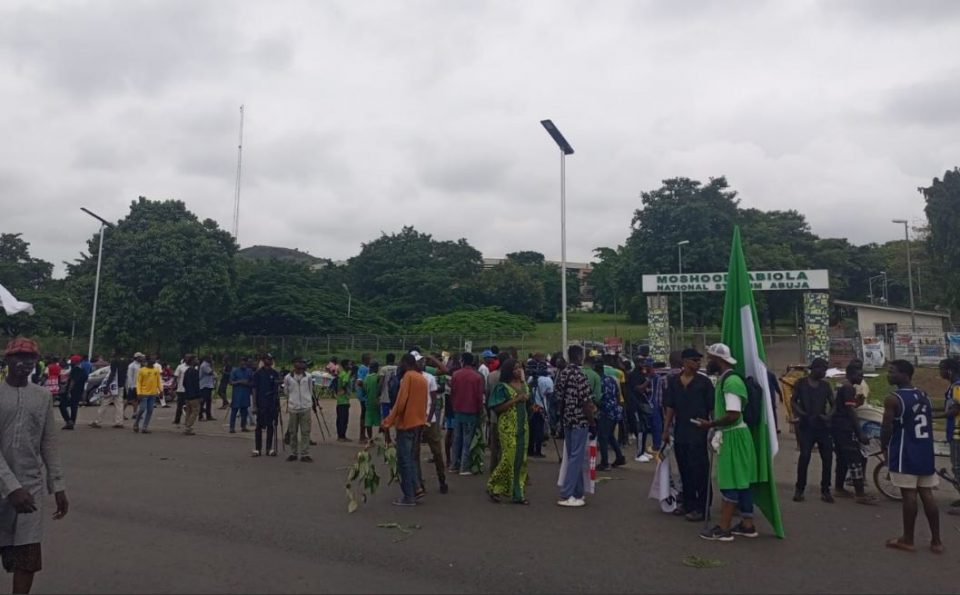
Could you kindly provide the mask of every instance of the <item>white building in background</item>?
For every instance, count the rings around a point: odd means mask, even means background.
[[[889,342],[897,332],[910,332],[912,324],[910,308],[895,307],[840,300],[834,300],[833,303],[856,317],[859,334],[863,337],[879,337]],[[950,329],[950,313],[922,310],[915,310],[917,332],[921,334],[934,334],[943,333]]]

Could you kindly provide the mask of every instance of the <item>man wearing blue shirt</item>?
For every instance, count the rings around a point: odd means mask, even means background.
[[[232,388],[231,409],[229,423],[229,433],[235,433],[236,418],[239,411],[241,422],[241,432],[248,432],[248,413],[251,399],[253,370],[247,357],[241,357],[240,365],[233,369],[230,376],[230,384]]]

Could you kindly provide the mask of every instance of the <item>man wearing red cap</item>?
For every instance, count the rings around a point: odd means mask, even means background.
[[[13,574],[13,593],[29,593],[36,572],[42,569],[41,544],[43,517],[43,487],[55,495],[57,509],[54,518],[61,519],[68,513],[68,504],[58,450],[50,395],[41,387],[28,382],[39,358],[37,342],[20,336],[9,343],[5,351],[5,360],[9,370],[6,381],[0,384],[0,557],[5,570]]]

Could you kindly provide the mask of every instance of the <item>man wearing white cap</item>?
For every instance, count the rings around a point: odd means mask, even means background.
[[[741,416],[749,395],[743,378],[732,369],[738,361],[733,358],[729,346],[718,342],[707,349],[708,360],[707,373],[718,377],[715,390],[714,417],[713,421],[701,419],[696,420],[698,426],[704,429],[717,428],[718,432],[713,441],[716,454],[717,481],[722,497],[721,517],[718,525],[700,534],[703,539],[721,541],[732,541],[734,536],[757,537],[757,531],[753,522],[753,502],[751,486],[757,479],[757,466],[756,453],[751,432]],[[741,521],[736,527],[731,527],[733,515],[739,509]]]

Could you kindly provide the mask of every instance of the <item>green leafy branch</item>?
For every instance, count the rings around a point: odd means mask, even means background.
[[[387,444],[383,435],[379,435],[369,445],[358,452],[354,464],[349,468],[347,480],[345,487],[348,503],[348,514],[356,511],[362,503],[366,503],[369,496],[375,493],[379,487],[381,482],[371,451],[374,450],[378,458],[381,458],[388,467],[389,475],[388,485],[399,482],[396,447],[392,444]]]

